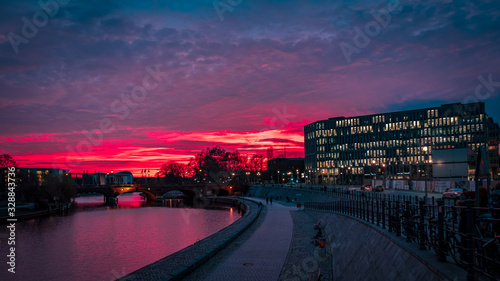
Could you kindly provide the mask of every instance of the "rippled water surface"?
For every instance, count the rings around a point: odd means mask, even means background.
[[[9,274],[7,279],[0,278],[2,280],[113,280],[186,247],[216,232],[234,222],[240,216],[231,210],[215,210],[183,209],[160,207],[147,207],[143,197],[136,193],[120,195],[118,208],[98,207],[103,200],[102,196],[83,197],[77,198],[78,210],[67,216],[57,216],[16,223],[16,274]],[[5,240],[2,238],[2,249],[6,251]],[[0,276],[4,276],[4,271]]]

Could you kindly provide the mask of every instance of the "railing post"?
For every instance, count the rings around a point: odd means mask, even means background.
[[[475,280],[474,258],[473,257],[474,252],[473,245],[474,222],[474,213],[472,207],[474,203],[474,199],[467,199],[465,203],[466,203],[466,212],[467,242],[466,256],[467,268],[467,280],[470,281]]]
[[[360,218],[360,209],[359,202],[358,198],[356,198],[354,199],[355,209],[356,217],[359,218]]]
[[[370,198],[369,196],[371,195],[367,195],[366,202],[366,218],[367,222],[370,222],[371,218],[370,207]]]
[[[366,202],[365,198],[363,198],[361,202],[362,202],[363,217],[363,221],[364,219],[366,222],[367,217]]]
[[[365,220],[368,222],[370,222],[369,204],[369,202],[367,198],[365,198],[365,207],[366,215]]]
[[[376,211],[377,219],[376,217],[377,225],[378,226],[380,226],[380,199],[379,201],[380,197],[381,196],[377,196],[376,206],[377,208],[376,207]]]
[[[411,230],[411,225],[409,224],[413,223],[410,221],[411,216],[410,207],[410,203],[411,202],[407,201],[405,203],[405,219],[406,237],[406,242],[411,242],[411,238],[413,234]]]
[[[375,221],[374,220],[374,213],[375,215],[374,208],[374,203],[373,196],[370,201],[371,203],[371,222],[373,225]]]
[[[424,226],[425,220],[425,210],[424,201],[422,200],[420,201],[419,202],[419,211],[420,209],[419,223],[418,227],[420,236],[419,243],[419,248],[420,250],[424,250],[426,249],[425,242],[425,230]]]
[[[392,216],[392,200],[391,202],[390,197],[389,195],[389,200],[387,202],[388,212],[387,210],[388,218],[388,231],[391,232],[393,231]]]
[[[435,206],[436,205],[435,202],[434,198],[435,200],[434,195],[431,199],[432,199],[431,203],[432,201],[432,206]],[[432,208],[433,212],[433,217],[437,217],[436,216],[435,212],[436,208]]]
[[[400,204],[399,199],[397,202],[396,200],[395,213],[394,211],[395,216],[394,216],[396,232],[396,236],[399,237],[401,236],[401,224],[399,215],[400,211]]]
[[[444,210],[443,205],[444,207],[444,202],[441,198],[437,200],[438,210],[438,251],[437,255],[438,257],[438,261],[442,262],[446,262],[445,250],[444,231]]]
[[[386,203],[385,199],[385,195],[383,198],[383,201],[381,202],[382,206],[382,210],[381,214],[382,218],[382,229],[385,229],[385,201]]]

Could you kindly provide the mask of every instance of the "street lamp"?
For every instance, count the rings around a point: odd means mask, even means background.
[[[316,179],[316,184],[319,184],[319,170],[320,170],[318,166],[316,173],[316,177],[317,181]]]
[[[427,203],[428,194],[428,190],[429,172],[429,162],[432,162],[432,160],[429,160],[428,150],[429,150],[427,146],[424,146],[423,149],[425,153],[426,172],[425,190],[425,202]]]
[[[376,180],[376,176],[374,175],[377,175],[373,172],[373,168],[376,162],[375,160],[372,160],[372,172],[375,180]]]
[[[383,185],[384,189],[386,185],[386,173],[385,169],[386,165],[385,163],[382,164],[383,170]]]
[[[348,169],[349,175],[349,179],[348,184],[350,185],[352,183],[352,179],[351,166],[349,166]]]
[[[341,165],[341,169],[342,169],[340,174],[341,176],[341,180],[343,186],[345,179],[344,169],[344,165]]]

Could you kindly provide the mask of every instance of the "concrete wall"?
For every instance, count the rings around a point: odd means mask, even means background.
[[[423,258],[377,229],[358,220],[338,214],[307,211],[314,217],[321,220],[327,237],[333,257],[333,272],[334,280],[346,280],[350,281],[359,280],[401,280],[410,281],[424,280],[429,281],[436,280],[464,280],[465,272],[456,266],[449,263],[445,264],[446,268],[441,271],[436,268],[437,259],[431,254],[427,260]]]

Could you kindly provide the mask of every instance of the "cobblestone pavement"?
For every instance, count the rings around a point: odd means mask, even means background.
[[[312,243],[314,237],[317,232],[313,226],[316,222],[312,216],[301,210],[294,210],[290,212],[293,219],[293,235],[290,250],[279,279],[281,281],[291,281],[308,280],[310,274],[317,274],[318,270],[321,269],[321,280],[333,280],[332,263],[332,257],[327,238],[325,248],[320,248]]]
[[[278,280],[282,268],[288,254],[293,232],[293,222],[290,213],[291,207],[286,207],[276,202],[266,206],[267,212],[263,222],[260,225],[253,233],[250,238],[237,249],[222,263],[209,274],[204,280],[214,281],[225,280],[236,280],[240,281],[251,280]],[[253,199],[256,200],[265,203],[265,201],[260,199]]]

